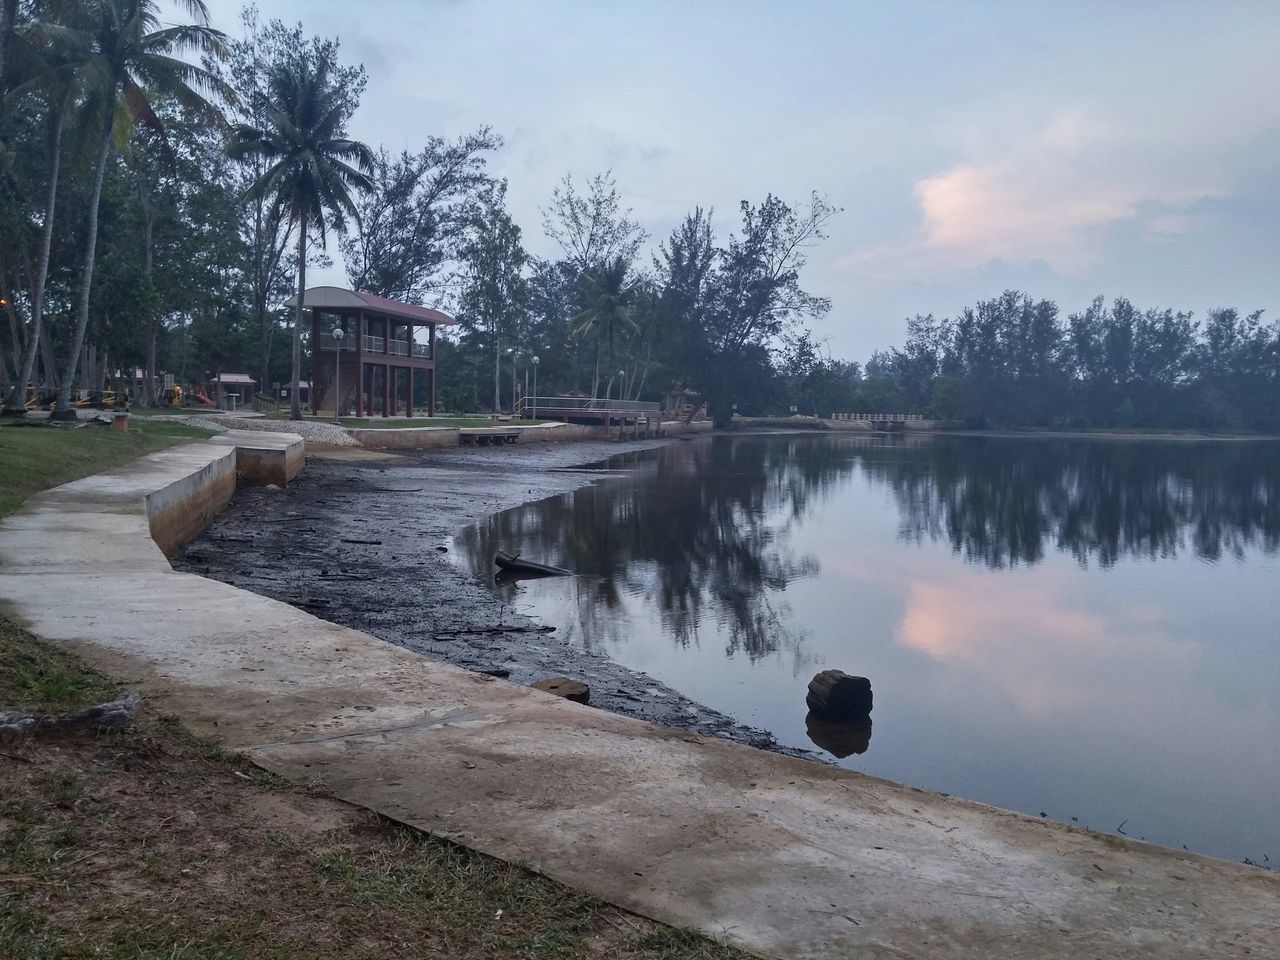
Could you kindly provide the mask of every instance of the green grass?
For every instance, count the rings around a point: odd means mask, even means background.
[[[0,422],[0,518],[13,512],[31,495],[45,489],[129,462],[145,454],[177,444],[207,438],[214,431],[168,422],[131,422],[127,432],[120,432],[105,426],[84,422],[77,424],[57,424],[47,421],[20,420],[13,422]]]
[[[69,711],[113,699],[119,689],[106,678],[86,669],[72,658],[50,646],[40,642],[8,621],[0,617],[0,707],[52,713]]]

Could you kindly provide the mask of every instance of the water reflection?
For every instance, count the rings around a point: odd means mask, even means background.
[[[1225,856],[1280,857],[1273,799],[1280,794],[1280,711],[1274,596],[1280,546],[1280,444],[1269,442],[1131,442],[954,438],[930,440],[821,437],[720,438],[676,445],[608,464],[633,469],[584,489],[502,513],[459,535],[457,554],[488,580],[499,548],[576,571],[577,577],[500,584],[502,594],[573,641],[606,649],[613,657],[794,746],[817,745],[849,766],[908,783],[1109,830],[1126,818],[1147,839]],[[876,749],[869,750],[870,726],[834,728],[805,715],[805,685],[826,667],[874,677],[885,698],[876,718]]]
[[[585,633],[597,628],[631,596],[644,597],[662,619],[664,629],[678,645],[692,642],[704,617],[726,626],[726,650],[759,658],[793,641],[777,598],[790,582],[817,574],[820,564],[814,556],[795,556],[788,548],[788,528],[834,485],[846,482],[856,471],[891,490],[899,513],[899,536],[907,542],[947,542],[956,554],[994,569],[1040,562],[1051,549],[1068,553],[1082,565],[1112,566],[1122,557],[1171,558],[1188,549],[1203,560],[1241,559],[1249,546],[1273,553],[1280,549],[1280,445],[1272,443],[1190,442],[1143,443],[969,438],[932,441],[820,437],[756,438],[687,443],[615,459],[609,465],[636,471],[623,482],[607,482],[500,514],[462,534],[459,544],[479,575],[490,576],[493,554],[504,549],[591,576],[591,584],[576,591]]]
[[[608,629],[602,622],[632,595],[652,604],[668,633],[679,645],[693,642],[704,616],[724,625],[727,653],[743,652],[752,659],[775,651],[793,639],[785,622],[783,607],[773,596],[794,580],[816,574],[819,565],[812,556],[794,556],[786,547],[788,521],[776,522],[778,511],[793,519],[804,515],[811,498],[852,472],[855,464],[844,452],[805,443],[805,456],[798,456],[795,443],[741,443],[718,437],[714,441],[664,448],[656,457],[631,458],[641,468],[633,482],[601,484],[500,514],[460,535],[459,544],[478,573],[487,577],[494,553],[503,549],[587,575],[575,591],[580,620],[587,635]]]
[[[1274,553],[1280,545],[1280,444],[1244,442],[1185,442],[1145,443],[977,438],[959,442],[942,442],[917,449],[912,456],[887,462],[871,452],[863,458],[869,473],[892,487],[900,509],[902,536],[909,540],[946,540],[967,559],[995,568],[1039,561],[1050,548],[1068,552],[1082,565],[1094,561],[1108,567],[1123,557],[1173,557],[1189,546],[1196,556],[1213,562],[1225,556],[1243,557],[1246,547],[1257,546]]]
[[[856,754],[860,755],[866,752],[869,747],[872,730],[872,721],[870,717],[861,718],[853,721],[838,721],[826,719],[810,711],[805,718],[805,730],[808,737],[814,744],[840,760]]]

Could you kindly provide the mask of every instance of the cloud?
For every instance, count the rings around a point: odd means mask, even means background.
[[[1066,599],[1070,581],[1042,569],[1034,579],[967,574],[948,582],[913,580],[897,635],[898,642],[931,658],[958,665],[1006,694],[1027,715],[1079,715],[1083,712],[1110,710],[1126,713],[1131,723],[1158,712],[1160,705],[1194,671],[1200,651],[1194,643],[1174,636],[1163,619],[1149,608],[1106,613],[1075,608]],[[1147,681],[1137,688],[1126,679],[1130,670],[1140,671]]]
[[[1003,91],[988,101],[961,108],[923,138],[947,142],[951,158],[913,181],[918,223],[908,235],[854,249],[844,265],[871,278],[899,281],[965,275],[996,259],[1018,267],[1042,259],[1061,275],[1079,279],[1116,252],[1109,243],[1119,234],[1157,242],[1196,231],[1206,220],[1193,215],[1206,204],[1233,196],[1233,164],[1280,127],[1280,103],[1272,93],[1280,81],[1280,41],[1262,35],[1255,40],[1235,38],[1232,57],[1215,59],[1213,70],[1188,70],[1181,62],[1149,64],[1118,84],[1093,83],[1065,97],[1062,90]]]

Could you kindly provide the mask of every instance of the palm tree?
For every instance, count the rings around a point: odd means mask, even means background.
[[[259,156],[269,163],[268,168],[246,194],[247,200],[266,196],[285,211],[298,231],[298,280],[292,342],[291,419],[302,419],[299,389],[301,370],[301,335],[308,235],[312,228],[318,230],[322,248],[326,242],[326,221],[337,229],[344,230],[347,217],[359,218],[351,190],[372,190],[373,152],[363,143],[346,138],[345,123],[349,103],[332,77],[333,65],[328,59],[299,56],[293,63],[273,70],[257,114],[264,120],[261,128],[239,125],[231,150],[233,157]]]
[[[587,306],[571,320],[572,333],[580,337],[593,337],[596,341],[596,354],[592,393],[594,398],[598,392],[599,368],[599,346],[602,339],[607,343],[610,377],[605,395],[611,392],[614,376],[615,341],[618,328],[633,329],[635,325],[630,312],[638,290],[637,281],[628,282],[629,264],[623,257],[617,257],[582,275]]]
[[[18,375],[3,405],[4,412],[25,413],[26,386],[31,378],[43,328],[44,297],[49,268],[61,167],[63,135],[67,119],[81,86],[82,72],[89,49],[88,38],[78,31],[68,28],[56,7],[46,20],[33,19],[16,28],[10,42],[9,63],[11,76],[21,65],[21,76],[16,78],[7,97],[15,103],[31,94],[44,100],[46,127],[45,190],[39,252],[36,269],[30,280],[31,313],[27,339],[17,367]]]
[[[227,54],[224,34],[208,26],[208,12],[203,0],[177,0],[197,23],[162,27],[160,4],[155,0],[82,0],[73,16],[73,26],[87,36],[91,48],[81,75],[85,78],[84,104],[87,126],[97,124],[97,150],[90,188],[83,264],[79,287],[74,334],[58,394],[56,419],[74,419],[71,391],[88,323],[97,238],[99,205],[106,169],[118,136],[125,139],[132,124],[141,122],[162,131],[164,127],[152,108],[153,97],[170,97],[183,108],[218,119],[221,114],[200,91],[210,91],[231,100],[233,94],[225,84],[204,68],[181,58],[181,53],[196,52],[221,57]]]

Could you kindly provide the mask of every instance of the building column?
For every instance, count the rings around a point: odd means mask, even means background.
[[[412,366],[407,368],[406,401],[406,416],[410,418],[413,416],[414,371]]]
[[[434,366],[428,372],[429,379],[428,388],[428,416],[433,418],[436,414],[436,372]]]
[[[383,397],[382,414],[384,418],[391,415],[390,409],[391,405],[393,369],[389,362],[383,365],[384,373]]]
[[[315,308],[311,308],[311,334],[310,379],[311,387],[309,391],[313,416],[319,416],[319,393],[317,389],[317,372],[319,365],[318,357],[319,349],[319,333],[318,312]]]

